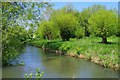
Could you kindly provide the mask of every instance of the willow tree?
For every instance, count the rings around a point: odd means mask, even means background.
[[[93,14],[89,20],[89,25],[90,23],[89,30],[89,31],[97,36],[101,37],[102,39],[102,43],[107,43],[107,37],[112,35],[116,33],[118,24],[118,20],[116,14],[111,11],[105,10],[101,10]]]
[[[59,36],[59,32],[58,29],[55,28],[52,21],[48,21],[44,20],[46,21],[42,21],[39,25],[36,32],[37,37],[40,38],[48,39],[49,40],[57,38]]]
[[[105,10],[105,6],[96,4],[92,6],[84,9],[80,12],[78,17],[79,19],[80,26],[84,27],[85,32],[84,30],[85,34],[85,36],[89,37],[90,33],[88,30],[89,23],[88,22],[88,21],[91,16],[91,15],[100,10]]]
[[[60,10],[58,10],[54,11],[50,18],[50,21],[51,19],[54,23],[54,26],[58,28],[60,32],[60,37],[61,37],[63,41],[69,41],[70,38],[75,37],[75,33],[77,29],[77,28],[79,25],[77,20],[75,16],[71,13],[69,13],[65,11],[62,9]]]

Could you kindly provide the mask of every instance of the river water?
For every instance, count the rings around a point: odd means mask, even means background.
[[[45,71],[44,72],[43,78],[73,78],[118,78],[118,72],[108,68],[104,68],[100,66],[89,61],[84,60],[72,57],[61,55],[57,55],[53,53],[46,52],[39,48],[32,46],[27,46],[24,52],[20,56],[20,60],[24,62],[26,64],[23,66],[4,66],[2,69],[2,77],[5,78],[24,78],[25,73],[29,74],[30,73],[34,73],[36,72],[36,68],[40,68],[41,71]]]

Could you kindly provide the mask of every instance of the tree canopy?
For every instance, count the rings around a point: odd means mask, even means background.
[[[55,26],[58,27],[59,31],[60,31],[60,35],[63,41],[68,40],[69,40],[69,38],[75,37],[75,32],[78,26],[79,26],[78,22],[73,14],[65,12],[64,10],[59,10],[55,12],[53,16],[51,16],[51,20],[53,21]]]
[[[2,26],[1,30],[2,34],[2,51],[3,55],[2,60],[3,62],[2,63],[3,65],[7,64],[12,60],[17,57],[20,52],[21,51],[22,51],[23,46],[25,46],[29,41],[30,37],[32,37],[32,35],[31,35],[35,27],[37,27],[38,24],[36,23],[39,22],[42,18],[43,20],[43,16],[42,15],[44,11],[45,11],[47,7],[51,8],[52,5],[47,2],[34,3],[30,2],[32,3],[20,2],[2,2],[2,17],[1,15],[2,21]],[[27,30],[26,27],[29,27],[30,30]],[[32,23],[32,30],[31,28],[31,24],[29,23]]]
[[[98,36],[102,37],[102,43],[107,43],[107,38],[106,40],[107,37],[113,35],[111,34],[115,34],[117,30],[118,24],[117,16],[111,11],[107,10],[101,10],[97,12],[93,15],[91,17],[89,20],[89,25],[90,23],[89,30],[90,32]]]
[[[88,30],[89,23],[88,22],[89,18],[96,12],[100,10],[105,10],[106,9],[105,6],[101,5],[96,5],[96,4],[92,6],[84,9],[80,12],[78,17],[79,19],[78,20],[80,24],[80,26],[84,27],[85,31],[83,32],[85,32],[85,36],[89,36],[88,37],[90,36],[90,32]]]
[[[41,38],[48,39],[49,40],[54,39],[58,37],[59,37],[59,32],[57,28],[56,29],[52,21],[48,21],[44,20],[46,21],[42,21],[39,25],[36,32],[36,35]]]

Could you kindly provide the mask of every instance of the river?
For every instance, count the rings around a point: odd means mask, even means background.
[[[20,55],[20,60],[24,62],[26,64],[23,66],[4,66],[2,69],[2,77],[5,78],[24,78],[25,73],[29,74],[30,73],[34,73],[36,72],[36,68],[40,68],[41,71],[45,71],[44,72],[43,78],[73,78],[118,78],[118,72],[108,68],[104,68],[100,66],[89,61],[88,61],[81,59],[76,58],[62,55],[58,55],[53,53],[46,52],[39,48],[32,46],[28,46],[24,49],[26,50]]]

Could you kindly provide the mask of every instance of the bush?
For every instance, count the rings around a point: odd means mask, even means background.
[[[18,56],[24,48],[25,46],[28,42],[28,36],[26,35],[28,35],[27,31],[23,28],[19,26],[14,26],[16,27],[8,27],[8,29],[4,30],[3,29],[2,42],[2,65],[8,65],[10,61],[11,61],[18,57]]]

